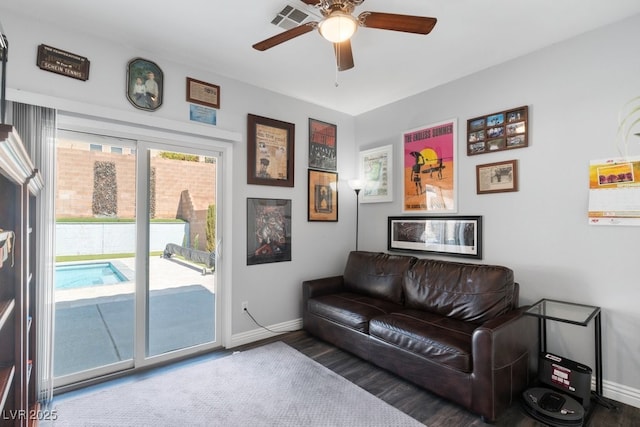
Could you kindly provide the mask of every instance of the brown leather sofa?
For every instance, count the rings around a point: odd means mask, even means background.
[[[524,307],[518,307],[519,289],[511,269],[500,266],[421,259],[409,256],[359,251],[349,253],[344,275],[303,281],[303,324],[308,332],[439,395],[451,400],[478,414],[486,421],[492,422],[513,403],[536,375],[538,348],[538,325],[536,317],[523,315]]]

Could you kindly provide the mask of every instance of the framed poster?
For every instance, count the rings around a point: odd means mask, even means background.
[[[247,143],[247,183],[251,184],[277,186],[294,187],[294,144],[295,124],[249,114],[248,118]]]
[[[338,221],[338,192],[337,188],[338,178],[338,174],[334,172],[321,171],[310,169],[308,171],[308,221],[321,221],[334,222]]]
[[[309,167],[319,169],[333,171],[337,171],[337,127],[336,125],[309,118]]]
[[[528,136],[528,106],[522,106],[513,109],[489,114],[485,116],[476,117],[467,121],[467,155],[471,155],[484,154],[497,151],[527,147],[529,143]]]
[[[457,212],[457,165],[456,161],[457,119],[450,119],[445,121],[421,127],[404,132],[402,137],[403,181],[402,212],[407,213],[452,213]]]
[[[247,265],[251,265],[287,261],[291,261],[291,200],[283,199],[273,199],[247,198]]]
[[[220,107],[220,86],[208,83],[188,77],[186,79],[187,84],[186,89],[186,98],[187,102],[199,104],[208,107],[219,109]]]
[[[392,153],[393,149],[393,145],[386,145],[386,146],[360,151],[359,156],[359,162],[360,178],[363,183],[363,187],[360,193],[360,203],[392,202],[393,198],[393,158]]]
[[[163,97],[163,72],[157,64],[151,61],[140,58],[135,58],[128,63],[127,72],[127,97],[129,101],[134,107],[144,110],[153,111],[157,109],[162,105]]]
[[[482,216],[399,216],[388,218],[388,251],[400,251],[423,252],[449,255],[454,256],[482,259]]]
[[[479,165],[476,166],[476,178],[477,194],[484,194],[504,192],[511,192],[518,191],[518,177],[517,160],[510,160],[501,162]]]

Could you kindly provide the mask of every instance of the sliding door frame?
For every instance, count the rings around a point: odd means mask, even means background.
[[[232,216],[233,150],[232,139],[218,138],[188,131],[189,124],[166,121],[176,125],[176,129],[152,127],[59,111],[58,120],[58,129],[126,139],[138,141],[136,191],[140,191],[141,185],[146,186],[148,174],[148,148],[160,148],[177,151],[187,151],[217,158],[216,204],[223,209],[217,209],[216,235],[216,328],[215,345],[186,349],[146,358],[146,345],[140,346],[139,340],[145,340],[146,322],[139,322],[137,318],[141,313],[146,316],[146,302],[141,308],[139,301],[146,298],[136,298],[136,328],[134,336],[136,349],[133,362],[123,362],[121,372],[128,370],[134,371],[165,363],[170,360],[206,352],[218,347],[227,347],[231,339],[231,304],[232,262],[231,258],[223,255],[232,253]],[[140,286],[146,287],[146,280],[140,281],[141,277],[147,277],[148,263],[144,256],[136,256],[136,292],[140,291]],[[141,235],[141,226],[137,224],[136,249],[138,254],[148,253],[148,230]],[[141,206],[136,207],[137,222],[148,215],[148,197],[138,198]],[[224,136],[233,134],[225,132],[219,132]],[[108,377],[112,372],[104,372]]]

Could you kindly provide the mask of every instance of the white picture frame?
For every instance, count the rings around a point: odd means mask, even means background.
[[[359,152],[359,176],[363,184],[360,195],[360,203],[368,203],[393,202],[393,146],[392,144],[365,150]]]
[[[451,214],[457,212],[457,170],[458,166],[457,157],[457,117],[447,120],[413,129],[407,131],[402,134],[402,146],[401,153],[403,169],[402,176],[402,213],[414,214],[431,213]]]

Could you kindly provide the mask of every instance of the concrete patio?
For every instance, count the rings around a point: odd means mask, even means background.
[[[134,291],[135,285],[134,258],[104,260],[113,263],[129,280],[120,284],[91,286],[74,289],[58,290],[55,294],[56,307],[54,353],[54,376],[58,377],[133,358],[134,330]],[[202,275],[201,268],[186,264],[178,260],[153,257],[149,259],[150,284],[147,354],[154,355],[211,341],[215,339],[215,274]]]

